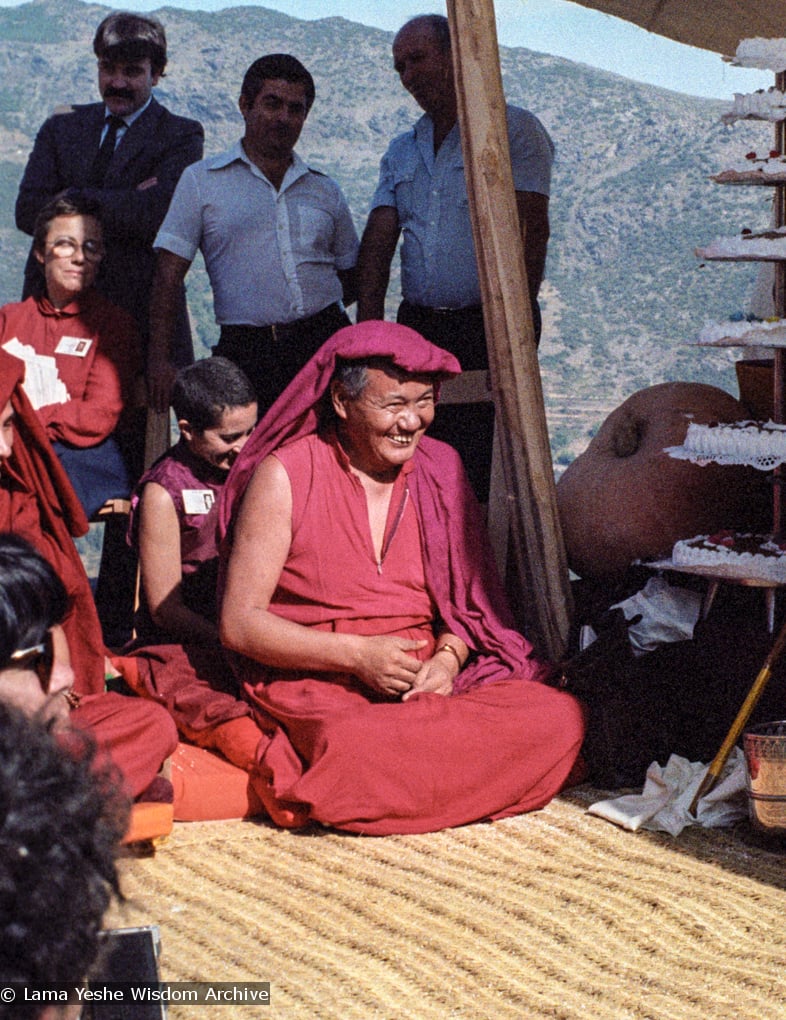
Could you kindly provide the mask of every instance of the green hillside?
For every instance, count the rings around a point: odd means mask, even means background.
[[[580,451],[607,412],[634,390],[668,379],[700,379],[735,391],[732,355],[684,347],[708,320],[726,317],[745,308],[756,273],[750,266],[700,266],[693,248],[717,236],[769,224],[771,196],[767,189],[721,188],[707,177],[749,148],[769,149],[772,128],[751,122],[728,129],[718,119],[723,105],[642,85],[566,60],[519,49],[505,49],[500,56],[507,98],[536,112],[553,135],[558,151],[552,198],[552,237],[543,296],[545,327],[540,356],[555,459],[564,464]],[[340,181],[361,230],[387,140],[408,127],[419,113],[391,70],[390,34],[335,18],[308,23],[260,8],[241,7],[210,14],[165,8],[158,13],[166,25],[171,55],[168,72],[156,93],[167,106],[204,122],[208,153],[223,149],[243,132],[236,101],[242,74],[251,61],[265,52],[292,51],[313,71],[318,96],[298,148],[302,156]],[[0,301],[18,297],[27,242],[13,227],[13,197],[37,128],[55,105],[96,99],[92,35],[106,8],[71,0],[40,0],[17,8],[0,8],[0,252]],[[197,268],[189,276],[190,305],[202,354],[217,338],[205,273]],[[392,314],[398,300],[394,289],[388,306]]]

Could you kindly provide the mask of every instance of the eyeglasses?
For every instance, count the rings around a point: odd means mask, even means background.
[[[80,249],[85,259],[89,261],[97,261],[102,257],[104,250],[102,243],[91,239],[85,240],[81,244],[72,238],[57,238],[51,245],[50,249],[53,255],[58,258],[71,258]]]
[[[53,644],[51,632],[48,632],[42,643],[12,653],[8,662],[14,667],[21,670],[30,670],[36,673],[43,692],[48,695],[50,686],[53,661]]]

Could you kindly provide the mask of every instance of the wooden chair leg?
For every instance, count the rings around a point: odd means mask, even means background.
[[[701,606],[701,619],[706,620],[709,614],[720,586],[720,581],[716,580],[712,580],[709,584]]]
[[[160,412],[150,409],[147,410],[144,455],[144,465],[146,471],[170,446],[170,411]]]
[[[504,480],[501,444],[501,439],[495,418],[494,436],[493,441],[487,527],[499,573],[502,578],[506,576],[510,517]]]
[[[772,634],[774,630],[776,594],[776,588],[765,589],[765,606],[766,612],[768,633]]]

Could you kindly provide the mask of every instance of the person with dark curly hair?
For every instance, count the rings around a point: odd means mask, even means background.
[[[157,777],[165,759],[175,750],[178,741],[175,727],[165,710],[152,702],[111,692],[80,694],[76,688],[68,641],[61,624],[70,606],[67,591],[51,566],[25,539],[14,534],[0,534],[0,702],[11,705],[63,732],[63,740],[69,747],[74,733],[88,732],[96,742],[102,756],[109,758],[120,772],[119,780],[132,797],[143,800],[159,800],[162,783]]]
[[[14,1001],[0,1000],[0,1020],[54,1020],[79,1016],[79,1003],[36,1001],[29,991],[80,985],[96,958],[103,917],[113,895],[121,899],[115,856],[128,819],[128,806],[111,771],[97,771],[89,739],[82,737],[79,755],[66,753],[45,726],[0,701],[0,951],[0,987],[16,992]]]

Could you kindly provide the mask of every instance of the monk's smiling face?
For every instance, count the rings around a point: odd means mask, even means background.
[[[412,457],[422,436],[433,420],[435,411],[435,395],[433,379],[429,376],[408,376],[403,380],[381,368],[367,368],[368,383],[357,398],[351,400],[339,383],[333,387],[333,405],[339,420],[339,432],[352,466],[373,477],[385,480],[394,478],[401,466]]]

